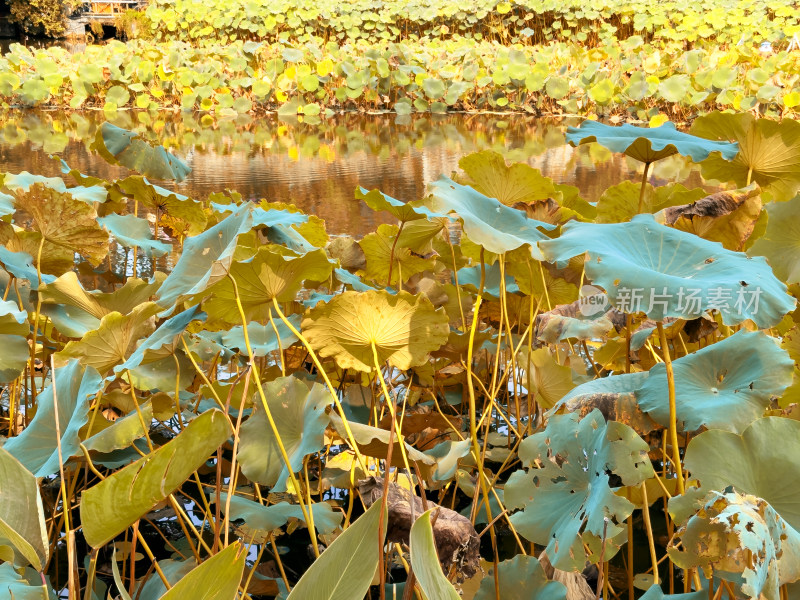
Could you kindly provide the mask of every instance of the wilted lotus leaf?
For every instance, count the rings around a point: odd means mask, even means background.
[[[82,493],[80,512],[82,526],[87,543],[96,548],[105,544],[144,515],[181,485],[229,436],[228,422],[219,410],[210,410],[198,416],[172,440],[149,455],[118,471]]]
[[[713,491],[705,498],[703,507],[682,527],[675,533],[668,548],[668,554],[675,564],[684,569],[699,568],[735,583],[743,596],[752,599],[781,600],[780,585],[800,579],[800,534],[783,519],[767,501],[752,495],[742,494],[729,488],[723,492]]]
[[[695,318],[714,308],[719,311],[725,324],[734,325],[750,318],[759,328],[768,328],[779,322],[785,314],[793,309],[796,301],[786,293],[786,286],[775,277],[763,257],[749,258],[744,254],[724,249],[721,245],[656,223],[651,214],[635,216],[630,223],[600,224],[571,222],[564,226],[561,237],[539,244],[548,260],[561,262],[588,251],[586,275],[605,290],[611,302],[622,312],[643,312],[658,322],[666,317]]]
[[[231,266],[230,274],[236,281],[241,302],[248,319],[262,320],[267,317],[273,299],[283,302],[294,301],[305,280],[316,281],[326,281],[330,276],[333,265],[322,248],[303,255],[298,255],[291,251],[279,246],[262,246],[253,258],[246,262],[236,262]],[[224,321],[228,323],[241,323],[241,318],[236,304],[233,283],[226,277],[207,290],[208,298],[203,303],[203,308],[212,319]]]
[[[431,211],[424,207],[414,207],[414,206],[391,197],[376,189],[369,191],[363,188],[358,188],[355,193],[355,199],[364,201],[373,211],[387,211],[399,221],[404,222],[420,219],[424,219]]]
[[[352,236],[339,236],[332,239],[327,246],[326,250],[331,258],[338,260],[342,268],[356,270],[365,268],[366,264],[366,259],[363,251],[357,241]]]
[[[780,203],[770,203],[765,207],[769,217],[765,234],[754,243],[748,251],[749,255],[765,256],[772,267],[777,277],[789,284],[800,282],[800,194],[788,202]]]
[[[686,205],[672,206],[661,211],[655,217],[657,221],[680,230],[689,232],[708,240],[722,243],[724,247],[730,250],[741,250],[752,233],[761,213],[762,204],[759,185],[754,183],[744,189],[718,192]]]
[[[438,349],[447,341],[449,334],[449,320],[443,309],[434,309],[430,301],[423,295],[413,296],[406,292],[399,292],[396,296],[384,291],[348,292],[336,297],[326,304],[314,308],[302,322],[303,332],[314,349],[323,357],[333,357],[340,368],[367,372],[388,362],[391,366],[403,370],[426,363],[430,352]],[[373,355],[373,344],[377,355],[377,366]]]
[[[630,221],[639,212],[639,203],[641,184],[629,181],[624,182],[611,186],[604,191],[597,202],[597,223],[618,223]],[[704,197],[707,193],[701,188],[688,189],[679,183],[671,183],[663,186],[655,187],[647,184],[641,213],[655,213],[668,207],[691,203]]]
[[[281,501],[271,505],[263,505],[239,496],[230,496],[230,510],[228,516],[231,521],[243,521],[248,529],[266,533],[284,526],[291,518],[305,520],[300,505]],[[343,514],[339,511],[334,511],[330,504],[326,502],[314,502],[309,507],[313,516],[314,526],[317,531],[322,534],[329,534],[334,532],[342,520]],[[221,507],[224,512],[228,503],[228,494],[220,493]]]
[[[14,192],[17,203],[17,212],[14,220],[21,225],[29,221],[33,230],[39,233],[46,241],[79,253],[96,266],[104,259],[108,252],[108,234],[97,224],[95,210],[85,203],[75,199],[68,193],[63,193],[35,183],[27,192]]]
[[[36,477],[19,461],[5,449],[0,448],[0,535],[5,541],[10,542],[19,553],[37,570],[42,570],[47,561],[49,552],[42,503]],[[4,582],[0,581],[0,589],[5,587]]]
[[[680,431],[695,431],[702,427],[741,432],[752,422],[762,416],[772,397],[779,396],[792,380],[794,362],[775,340],[761,332],[741,331],[732,336],[673,361],[675,379],[677,426]],[[666,370],[663,363],[657,363],[650,371],[650,376],[635,393],[640,407],[663,426],[669,426],[669,408]]]
[[[141,249],[146,256],[161,256],[169,252],[171,248],[170,244],[155,240],[148,221],[131,214],[123,215],[113,213],[104,217],[98,218],[97,222],[112,235],[121,244],[126,247],[136,247]]]
[[[549,344],[553,344],[568,339],[588,340],[601,339],[614,328],[613,318],[614,314],[605,294],[599,293],[589,297],[583,298],[571,303],[558,305],[550,311],[541,313],[536,316],[535,338]]]
[[[105,121],[98,130],[91,149],[96,151],[106,160],[112,164],[120,164],[145,176],[163,180],[174,180],[181,183],[191,171],[188,166],[175,156],[167,152],[163,146],[152,146],[134,132],[123,129]]]
[[[539,348],[531,353],[527,359],[523,358],[518,359],[518,364],[526,371],[522,382],[529,387],[529,393],[535,393],[535,399],[545,410],[550,408],[574,387],[571,367],[560,365],[553,356],[549,348]]]
[[[534,308],[538,305],[540,310],[544,311],[560,305],[568,304],[579,298],[579,292],[577,286],[566,279],[570,275],[568,270],[552,272],[546,268],[540,268],[539,263],[528,261],[511,260],[507,258],[506,273],[512,275],[522,293],[534,299]]]
[[[485,196],[496,199],[505,206],[512,206],[517,203],[529,204],[537,201],[555,198],[560,195],[555,188],[552,179],[542,176],[541,172],[525,163],[516,163],[508,167],[502,155],[492,150],[486,150],[470,154],[460,159],[459,166],[469,177],[469,185]]]
[[[782,336],[781,346],[789,355],[794,364],[793,378],[791,386],[786,389],[779,400],[779,407],[786,408],[792,404],[800,404],[800,329],[796,326]]]
[[[398,226],[382,224],[378,228],[376,232],[369,233],[360,240],[359,244],[366,258],[366,266],[363,275],[381,284],[397,286],[400,279],[404,282],[414,275],[427,270],[433,270],[435,266],[434,260],[421,257],[415,254],[409,249],[396,244]],[[389,282],[390,271],[391,269],[391,282]]]
[[[58,353],[58,357],[79,359],[82,365],[94,367],[103,376],[116,365],[124,361],[133,351],[140,339],[149,335],[155,330],[155,316],[161,308],[151,301],[139,305],[126,315],[116,312],[111,312],[103,316],[97,329],[87,332],[79,341],[71,341]]]
[[[782,417],[766,417],[754,421],[741,435],[717,429],[704,432],[691,440],[686,451],[684,463],[692,478],[700,481],[700,490],[687,490],[687,496],[671,498],[669,505],[669,512],[677,522],[682,523],[702,505],[698,503],[711,490],[721,490],[731,485],[740,493],[753,495],[766,501],[796,530],[800,525],[800,508],[797,502],[800,473],[797,457],[800,453],[800,422]]]
[[[349,420],[348,424],[359,450],[363,455],[381,459],[385,459],[388,455],[390,431]],[[406,455],[410,461],[414,461],[422,465],[432,465],[436,463],[435,458],[414,448],[404,441]],[[392,459],[391,466],[401,468],[405,466],[399,441],[395,435],[392,441]],[[329,415],[330,422],[343,441],[349,439],[342,420],[336,413],[332,411]]]
[[[677,154],[690,157],[695,162],[705,161],[713,152],[720,152],[720,160],[731,161],[739,150],[737,143],[717,142],[677,131],[675,125],[669,121],[657,128],[644,128],[626,124],[619,126],[610,126],[589,120],[582,122],[579,128],[569,127],[566,136],[569,143],[574,146],[592,142],[596,142],[614,152],[623,153],[641,162],[650,163]]]
[[[739,154],[731,162],[712,157],[701,165],[703,178],[724,181],[734,180],[738,186],[743,187],[753,181],[771,192],[777,200],[789,200],[800,187],[800,123],[791,119],[777,121],[770,119],[756,119],[750,112],[732,113],[715,112],[696,118],[690,129],[693,134],[713,140],[733,140],[739,144]]]
[[[536,243],[548,237],[538,229],[552,230],[556,226],[528,218],[523,212],[506,206],[496,199],[488,197],[469,186],[463,186],[443,176],[431,185],[435,199],[433,209],[444,213],[455,212],[462,219],[464,232],[470,239],[490,252],[501,254],[529,244],[533,258],[541,260],[541,255]]]
[[[619,525],[633,512],[634,504],[615,495],[609,483],[611,474],[618,476],[624,485],[634,485],[654,476],[648,455],[649,445],[629,427],[621,423],[605,421],[600,411],[594,411],[582,418],[575,414],[555,415],[548,422],[546,429],[523,440],[518,454],[529,470],[513,472],[505,487],[505,498],[507,509],[523,508],[510,517],[518,532],[535,543],[546,545],[547,554],[555,568],[567,571],[583,570],[586,560],[596,563],[605,537],[604,559],[610,559],[617,551],[625,536],[625,529]],[[584,544],[589,548],[590,554],[585,553]]]
[[[504,600],[567,600],[567,589],[563,584],[555,581],[548,581],[546,574],[540,562],[534,556],[518,555],[512,559],[499,562],[498,571],[500,586],[500,597]],[[495,579],[491,570],[481,581],[480,588],[475,596],[475,600],[495,600]]]
[[[322,385],[315,383],[311,385],[289,375],[264,384],[264,390],[269,408],[294,472],[301,471],[304,457],[320,450],[324,445],[324,432],[329,420],[325,409],[332,401],[329,394]],[[285,491],[289,473],[281,454],[277,439],[260,404],[256,402],[253,414],[242,424],[238,457],[243,472],[251,481],[270,486],[277,492]]]
[[[90,367],[82,367],[77,360],[71,360],[66,366],[56,369],[55,381],[37,396],[37,411],[31,423],[18,435],[9,439],[2,448],[14,455],[24,466],[38,477],[49,476],[59,471],[59,447],[56,431],[56,417],[61,436],[60,449],[64,460],[79,453],[79,430],[87,423],[90,403],[97,393],[102,389],[103,381],[97,371]],[[55,396],[57,400],[57,413]]]
[[[660,427],[655,421],[642,412],[636,397],[636,391],[646,382],[649,372],[623,374],[597,378],[575,387],[554,406],[551,413],[573,413],[584,416],[596,409],[602,413],[606,420],[619,422],[627,425],[643,436]]]
[[[264,356],[269,353],[281,349],[285,349],[297,341],[297,337],[292,333],[284,322],[275,318],[273,320],[275,327],[268,323],[264,325],[254,322],[248,323],[248,336],[254,356]],[[222,332],[220,341],[226,347],[232,350],[238,350],[242,355],[247,355],[247,349],[244,338],[244,331],[241,325]],[[300,327],[300,315],[289,315],[288,319],[296,329]],[[277,329],[277,337],[274,329]]]
[[[150,183],[144,176],[131,176],[115,182],[111,189],[112,197],[124,196],[134,199],[155,213],[160,226],[169,228],[177,236],[197,235],[203,232],[207,223],[207,216],[202,204],[185,196]]]
[[[62,275],[75,267],[75,252],[71,249],[46,240],[42,243],[42,237],[40,233],[33,231],[17,230],[6,244],[6,249],[16,253],[22,253],[37,257],[35,261],[38,261],[40,246],[42,250],[39,266],[41,272],[54,276]],[[43,282],[47,279],[43,276]]]

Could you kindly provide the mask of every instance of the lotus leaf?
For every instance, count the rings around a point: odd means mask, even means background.
[[[157,223],[172,230],[176,236],[194,236],[203,232],[207,224],[207,217],[202,204],[185,196],[153,184],[144,177],[138,176],[132,176],[116,181],[111,189],[111,195],[115,196],[119,194],[132,198],[156,213]]]
[[[297,337],[292,333],[284,322],[279,320],[274,320],[275,326],[271,324],[263,325],[254,322],[248,323],[248,336],[254,356],[264,356],[281,348],[285,349],[297,341]],[[246,355],[247,350],[244,338],[244,330],[242,326],[238,326],[225,331],[221,337],[221,342],[226,348],[238,350],[241,354]],[[296,329],[300,327],[300,315],[290,315],[288,319]],[[277,328],[277,337],[275,330]]]
[[[535,399],[545,410],[550,408],[574,387],[571,368],[559,364],[553,356],[549,348],[540,348],[531,352],[525,365],[526,379],[522,380],[527,382],[530,392],[535,392]]]
[[[41,571],[47,562],[49,551],[41,497],[35,476],[29,471],[11,454],[5,448],[0,448],[0,536],[11,543],[22,556],[37,570]],[[0,590],[4,586],[0,582]]]
[[[434,269],[434,260],[419,257],[408,248],[399,245],[398,233],[400,229],[396,226],[383,224],[378,227],[377,231],[366,235],[359,243],[366,259],[366,265],[363,275],[380,283],[397,286],[411,277],[425,271]]]
[[[530,203],[551,198],[555,198],[558,194],[551,179],[543,176],[540,171],[524,163],[516,163],[509,167],[502,156],[491,149],[465,156],[459,162],[459,167],[468,175],[470,185],[483,195],[497,200],[508,207],[518,203]]]
[[[764,598],[768,600],[780,600],[780,585],[800,579],[800,534],[793,528],[763,499],[738,493],[730,488],[722,492],[711,491],[706,498],[703,506],[674,536],[668,549],[669,557],[681,568],[701,568],[738,584],[743,595],[749,598]]]
[[[385,530],[379,530],[379,521],[385,522],[387,513],[382,502],[376,502],[338,537],[304,574],[293,589],[287,600],[352,600],[363,597],[367,593],[378,566],[378,555],[375,551],[375,543],[383,544]]]
[[[97,222],[117,239],[123,246],[140,248],[146,256],[162,256],[170,251],[171,245],[154,239],[149,224],[146,220],[130,214],[126,215],[120,215],[113,213],[104,217],[98,218]]]
[[[352,432],[359,451],[364,455],[376,458],[386,458],[388,453],[390,432],[384,429],[374,427],[357,422],[349,421],[349,426]],[[411,461],[415,461],[423,465],[432,465],[437,462],[431,455],[421,452],[407,443],[403,442],[406,455]],[[404,466],[399,440],[395,437],[392,443],[392,466],[400,468]],[[336,413],[331,413],[328,418],[341,438],[348,439],[342,419]]]
[[[492,297],[499,300],[501,293],[501,271],[499,263],[493,263],[492,265],[484,266],[484,276],[485,276],[483,292],[485,296]],[[458,280],[459,284],[464,286],[471,291],[478,292],[480,287],[481,273],[481,266],[461,268],[458,272]],[[509,294],[515,293],[520,291],[519,287],[511,276],[506,273],[503,281],[505,292]]]
[[[424,364],[427,360],[430,352],[438,349],[447,341],[449,334],[449,320],[443,309],[436,309],[424,295],[413,296],[406,292],[399,292],[396,296],[384,291],[353,292],[348,290],[327,303],[312,309],[302,323],[303,333],[313,348],[323,357],[333,357],[340,368],[367,372],[388,362],[391,366],[404,370]]]
[[[83,443],[87,450],[106,454],[129,447],[137,440],[145,436],[147,432],[143,429],[141,424],[143,420],[147,424],[151,423],[153,416],[153,406],[151,400],[140,404],[138,413],[135,409],[125,416],[116,420],[107,427],[87,438]],[[170,417],[173,413],[172,407],[169,412]],[[138,415],[141,414],[142,419]]]
[[[641,185],[630,181],[624,181],[605,190],[597,201],[597,223],[617,223],[630,221],[639,211],[639,202]],[[673,183],[654,188],[647,183],[642,212],[655,213],[668,207],[691,203],[701,199],[707,194],[702,188],[689,189],[678,183]]]
[[[99,128],[94,142],[91,147],[105,159],[112,164],[119,164],[137,172],[146,177],[151,177],[156,179],[182,181],[192,171],[189,167],[175,156],[167,152],[163,146],[151,146],[137,134],[106,122]]]
[[[779,396],[792,380],[794,362],[775,340],[760,332],[741,332],[673,361],[676,384],[676,408],[678,428],[683,431],[696,431],[702,426],[712,429],[724,429],[740,433],[751,423],[762,416],[772,397]],[[666,371],[663,362],[652,367],[649,377],[635,393],[640,407],[662,425],[669,426],[669,414]]]
[[[425,454],[436,461],[436,465],[430,477],[435,481],[449,481],[455,474],[458,467],[458,460],[465,457],[470,453],[470,440],[466,440],[456,441],[448,440],[438,444],[431,449],[425,451]]]
[[[229,520],[242,520],[249,529],[265,532],[269,532],[284,526],[291,518],[303,520],[304,518],[300,505],[285,502],[269,505],[263,505],[239,496],[231,496]],[[343,517],[342,513],[334,510],[328,502],[315,502],[310,506],[315,528],[320,534],[332,534],[340,524]],[[220,493],[223,511],[228,502],[228,497],[227,493]]]
[[[766,208],[769,218],[766,230],[763,236],[755,242],[748,252],[751,256],[756,255],[766,257],[777,277],[789,284],[800,283],[800,194],[788,202],[767,204]]]
[[[407,222],[420,219],[424,219],[428,214],[434,214],[424,207],[415,207],[409,203],[405,203],[389,196],[376,189],[369,191],[363,188],[358,188],[355,195],[357,200],[363,200],[372,210],[379,211],[387,211],[397,219],[402,222]]]
[[[682,593],[665,595],[662,589],[659,585],[652,585],[641,598],[641,600],[707,600],[708,596],[708,592],[704,590],[686,593]]]
[[[33,263],[33,259],[30,254],[23,252],[14,252],[4,247],[0,247],[0,263],[5,271],[20,280],[24,280],[29,282],[32,290],[38,290],[38,285],[37,271]],[[56,279],[53,275],[42,274],[42,282],[49,283]]]
[[[549,581],[540,562],[534,556],[518,555],[512,559],[499,562],[498,571],[500,586],[500,597],[504,600],[567,600],[567,590],[562,583],[555,581]],[[491,572],[482,580],[474,600],[494,600],[495,596],[494,577]]]
[[[56,417],[61,435],[60,442],[61,454],[65,460],[69,457],[79,453],[79,430],[87,423],[90,403],[102,388],[103,380],[93,367],[84,367],[76,360],[71,360],[66,366],[56,369],[55,380],[37,396],[37,411],[31,423],[18,435],[8,440],[3,448],[14,456],[30,471],[39,478],[59,472],[59,445],[56,433]]]
[[[544,545],[554,567],[567,571],[583,569],[586,559],[596,563],[605,537],[604,559],[612,558],[621,544],[620,536],[625,530],[619,525],[633,512],[634,504],[615,495],[609,483],[610,474],[618,476],[624,485],[635,485],[654,475],[647,455],[648,445],[629,427],[621,423],[605,421],[600,411],[595,410],[583,418],[575,414],[555,415],[549,420],[545,430],[528,437],[520,444],[519,457],[530,468],[513,472],[505,488],[506,506],[510,509],[519,508],[523,510],[512,515],[511,520],[517,531],[531,541]],[[554,456],[560,457],[559,464],[549,459]],[[590,549],[590,555],[585,554],[584,543]]]
[[[87,543],[94,547],[100,547],[123,531],[169,495],[188,478],[227,437],[229,432],[228,425],[220,411],[212,410],[204,413],[196,418],[175,438],[151,454],[116,472],[104,480],[83,492],[80,508],[81,521]]]
[[[0,590],[8,593],[10,598],[17,600],[43,600],[43,598],[54,600],[56,599],[56,595],[49,584],[43,585],[41,575],[32,569],[26,569],[23,574],[18,573],[12,562],[5,562],[0,565]]]
[[[785,314],[793,309],[795,302],[785,291],[785,285],[774,276],[763,257],[749,258],[744,254],[724,249],[721,245],[656,223],[651,215],[638,215],[629,223],[613,224],[567,223],[560,238],[538,244],[549,261],[564,261],[587,251],[586,275],[606,291],[611,302],[622,312],[644,312],[655,321],[668,317],[697,318],[712,308],[719,311],[725,324],[734,325],[750,318],[759,328],[768,328],[779,322]]]
[[[27,339],[30,329],[27,319],[27,314],[23,311],[18,310],[16,302],[0,301],[0,342],[3,348],[3,352],[0,356],[0,382],[10,382],[17,378],[24,370],[29,352],[28,339]]]
[[[500,254],[516,249],[526,244],[530,244],[532,257],[538,260],[542,258],[536,243],[548,238],[539,228],[551,230],[556,226],[528,218],[523,212],[506,206],[496,199],[489,198],[471,187],[458,184],[447,178],[443,177],[431,185],[436,200],[433,209],[442,212],[456,212],[463,222],[464,233],[473,241],[493,253]]]
[[[278,434],[289,458],[293,471],[301,471],[304,457],[320,450],[324,445],[324,432],[328,423],[328,417],[324,409],[331,404],[330,395],[322,385],[315,383],[310,386],[292,376],[279,378],[264,384],[264,391],[271,414],[278,430]],[[277,492],[285,491],[289,473],[281,453],[278,439],[272,429],[264,412],[256,408],[254,412],[242,426],[238,457],[243,473],[251,480],[271,487]]]
[[[169,590],[158,600],[180,600],[184,598],[201,598],[205,600],[235,600],[238,596],[238,591],[244,570],[247,553],[240,542],[234,542],[187,573]]]
[[[754,181],[764,188],[769,190],[778,201],[791,199],[800,187],[800,123],[789,118],[779,122],[768,119],[756,119],[749,111],[735,114],[715,112],[696,118],[690,130],[693,134],[713,140],[732,140],[739,144],[740,152],[732,162],[713,157],[701,165],[703,177],[725,181],[734,180],[739,187],[743,187]]]
[[[21,193],[29,193],[32,186],[38,184],[62,193],[67,193],[76,199],[88,204],[107,202],[108,193],[105,187],[101,185],[102,181],[84,177],[79,182],[80,186],[68,188],[62,179],[58,177],[47,177],[36,175],[24,171],[18,174],[7,173],[2,184],[11,191]]]
[[[435,598],[439,600],[457,600],[461,597],[445,576],[442,570],[437,552],[430,517],[432,510],[428,510],[415,520],[410,530],[410,558],[411,566],[422,590],[427,598]]]
[[[642,128],[627,124],[619,126],[610,126],[586,119],[578,128],[569,127],[567,131],[567,141],[574,146],[587,143],[596,142],[613,151],[624,154],[645,163],[651,163],[675,154],[689,157],[695,162],[705,161],[713,152],[718,152],[721,159],[727,161],[733,160],[739,150],[738,143],[718,142],[677,131],[675,125],[669,121],[658,127],[652,128]]]

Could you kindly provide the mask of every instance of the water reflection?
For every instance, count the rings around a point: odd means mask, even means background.
[[[99,125],[107,118],[116,125],[136,131],[182,156],[194,171],[182,184],[164,184],[197,199],[228,188],[239,192],[246,198],[290,202],[326,220],[329,232],[362,235],[385,219],[354,199],[355,187],[375,188],[406,201],[424,196],[427,182],[457,170],[460,157],[473,151],[494,149],[511,161],[525,161],[556,181],[577,186],[585,199],[595,202],[606,187],[636,176],[636,165],[595,145],[572,148],[564,144],[565,121],[550,121],[523,116],[461,115],[407,117],[351,114],[313,121],[281,120],[273,114],[262,118],[241,117],[221,119],[176,113],[121,112],[111,117],[97,111],[75,113],[10,111],[0,119],[0,172],[29,171],[47,175],[59,175],[59,166],[49,156],[57,153],[71,166],[87,174],[110,178],[127,175],[126,170],[108,165],[88,149]],[[659,162],[653,176],[660,181],[690,181],[694,186],[701,183],[699,175],[680,158]]]

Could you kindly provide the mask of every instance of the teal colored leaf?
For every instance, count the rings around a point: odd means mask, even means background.
[[[171,250],[172,245],[154,239],[150,226],[147,220],[131,214],[121,215],[113,213],[97,219],[100,225],[115,237],[117,241],[125,247],[138,247],[147,256],[163,256]]]
[[[586,275],[605,290],[612,304],[622,312],[645,312],[649,318],[660,321],[667,317],[698,318],[713,307],[719,311],[725,324],[734,325],[750,319],[760,328],[772,327],[794,308],[795,300],[786,293],[786,286],[776,278],[763,257],[748,258],[745,254],[728,250],[720,244],[656,223],[651,215],[641,214],[628,223],[602,224],[570,222],[563,227],[561,237],[539,243],[540,248],[548,261],[564,262],[575,256],[588,253],[585,265]]]
[[[79,444],[79,431],[88,421],[88,411],[92,400],[103,387],[103,380],[96,370],[90,367],[85,368],[76,360],[72,360],[65,366],[55,370],[55,381],[37,396],[37,411],[31,423],[17,436],[9,439],[2,447],[13,455],[31,472],[38,477],[49,476],[59,471],[59,462],[56,426],[57,417],[61,436],[60,442],[62,455],[65,460],[69,457],[80,453]]]
[[[433,210],[444,213],[456,212],[462,221],[464,232],[470,240],[482,246],[488,251],[499,254],[513,250],[527,244],[531,245],[531,256],[539,261],[542,257],[536,243],[549,238],[539,229],[552,230],[556,226],[529,218],[521,211],[506,206],[497,200],[486,196],[469,186],[463,186],[443,176],[431,185],[435,199]]]
[[[626,538],[626,529],[621,525],[634,509],[634,505],[626,499],[616,495],[610,485],[610,475],[618,476],[623,485],[635,485],[653,476],[653,471],[648,457],[649,445],[628,426],[615,422],[606,422],[599,410],[594,410],[583,418],[575,414],[554,415],[548,422],[546,429],[525,439],[520,446],[519,457],[529,469],[514,471],[505,486],[506,507],[524,509],[512,515],[511,521],[521,535],[533,542],[544,545],[554,567],[568,571],[584,569],[586,560],[597,563],[605,535],[605,560],[611,559]],[[557,464],[549,458],[557,455],[560,459]],[[584,549],[584,543],[589,549],[589,555]]]
[[[14,213],[16,209],[14,208],[15,199],[13,196],[0,192],[0,217],[10,215]]]
[[[14,191],[29,192],[31,187],[37,183],[61,193],[69,193],[74,198],[88,204],[92,204],[96,202],[103,203],[108,199],[108,192],[103,185],[78,186],[68,188],[63,180],[59,177],[47,177],[39,175],[34,175],[24,171],[18,174],[6,173],[3,185],[10,190]]]
[[[704,590],[686,593],[670,594],[665,594],[659,585],[652,585],[641,598],[640,600],[707,600],[708,596],[708,592]]]
[[[444,575],[437,552],[430,517],[432,510],[428,510],[415,520],[411,527],[409,538],[411,567],[426,598],[441,600],[459,600],[460,596],[453,586]]]
[[[41,571],[47,562],[49,551],[49,545],[42,504],[38,484],[35,476],[4,448],[0,448],[0,537],[9,542],[36,570]]]
[[[438,215],[423,206],[416,207],[391,197],[376,189],[369,191],[363,188],[357,188],[355,195],[356,199],[364,201],[373,211],[386,211],[400,221],[405,222],[424,218],[428,217],[431,218],[445,215]]]
[[[299,471],[302,467],[304,457],[320,450],[324,445],[324,432],[329,421],[324,408],[332,403],[330,395],[323,385],[314,383],[310,386],[296,377],[288,376],[264,384],[264,390],[269,408],[294,471]],[[257,402],[253,414],[242,424],[238,457],[243,472],[250,480],[273,487],[273,491],[285,491],[289,473],[280,451],[277,441],[261,404]]]
[[[431,449],[424,451],[425,455],[436,460],[435,467],[431,474],[431,478],[435,481],[449,481],[456,473],[458,466],[458,460],[470,454],[470,440],[454,441],[448,440],[438,444]]]
[[[20,280],[29,282],[32,290],[38,290],[39,283],[38,282],[37,271],[33,263],[33,259],[30,254],[23,252],[14,252],[0,245],[0,263],[5,270],[11,275]],[[57,279],[52,275],[43,273],[41,276],[43,283],[49,283]]]
[[[762,415],[774,396],[778,396],[791,384],[794,370],[794,362],[777,341],[761,332],[740,331],[730,337],[673,361],[675,380],[677,422],[680,431],[694,432],[702,427],[740,432]],[[650,374],[636,394],[640,407],[664,427],[669,426],[669,408],[666,369],[662,362],[650,368]]]
[[[40,574],[32,569],[25,569],[23,574],[19,574],[15,569],[13,563],[5,562],[0,565],[0,594],[7,595],[7,598],[15,600],[55,600],[56,596],[50,585],[43,585]]]
[[[492,263],[494,264],[484,266],[485,281],[484,282],[484,295],[493,298],[498,299],[501,294],[501,272],[499,262]],[[466,267],[458,270],[458,282],[469,290],[477,293],[480,287],[481,273],[481,266]],[[506,293],[515,293],[521,291],[513,277],[506,273],[503,281]],[[452,279],[453,283],[455,283],[455,278]]]
[[[292,518],[305,520],[300,505],[281,502],[266,506],[239,496],[231,496],[230,501],[230,511],[228,516],[231,521],[243,521],[249,529],[265,532],[269,532],[284,526]],[[315,528],[320,534],[331,534],[338,528],[344,516],[342,512],[334,510],[328,502],[315,502],[310,506]],[[220,493],[221,507],[224,513],[228,502],[228,494]]]
[[[675,125],[669,121],[656,128],[644,128],[626,124],[618,126],[611,126],[587,119],[577,128],[569,127],[566,136],[568,142],[573,146],[594,142],[598,143],[614,152],[623,153],[642,162],[650,163],[675,154],[691,157],[694,162],[701,162],[714,152],[719,152],[723,159],[730,161],[737,155],[739,148],[737,143],[718,142],[677,131]]]
[[[284,350],[297,341],[297,337],[293,334],[282,320],[274,318],[275,328],[269,323],[263,325],[254,322],[248,323],[248,335],[252,351],[255,356],[263,356],[283,348]],[[247,351],[244,338],[244,330],[242,326],[238,326],[223,332],[221,336],[221,342],[227,349],[236,350],[246,357]],[[299,331],[300,323],[300,315],[295,314],[287,318]],[[278,335],[276,336],[275,329],[277,329]]]
[[[504,600],[567,600],[567,589],[562,583],[555,581],[548,581],[544,569],[538,560],[534,556],[517,555],[512,559],[499,562],[498,571],[500,586],[500,597]],[[495,593],[494,576],[491,569],[489,573],[482,579],[480,587],[474,598],[478,600],[495,600]]]

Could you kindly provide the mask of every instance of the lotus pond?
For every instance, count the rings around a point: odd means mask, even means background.
[[[16,598],[179,599],[287,598],[291,600],[433,599],[790,599],[800,595],[800,460],[800,312],[800,122],[757,118],[750,113],[709,113],[679,131],[670,121],[658,127],[480,117],[343,116],[338,120],[169,119],[158,113],[34,114],[8,111],[0,137],[0,289],[2,446],[0,456],[0,586]]]

